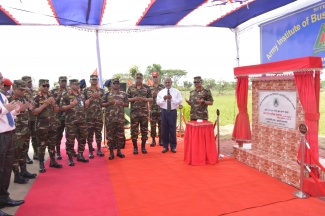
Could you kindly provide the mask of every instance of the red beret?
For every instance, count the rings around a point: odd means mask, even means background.
[[[12,83],[9,79],[5,78],[4,79],[4,85],[7,86],[11,86],[12,84]]]
[[[152,72],[152,76],[158,76],[159,75],[158,72]]]

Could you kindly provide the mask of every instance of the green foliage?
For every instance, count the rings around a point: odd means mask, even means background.
[[[127,82],[127,80],[132,80],[135,78],[131,77],[130,73],[117,73],[113,75],[113,78],[119,78],[120,80],[120,82]]]
[[[160,78],[159,82],[160,80],[160,83],[163,83],[164,75],[162,71],[162,66],[159,64],[151,64],[153,65],[149,65],[146,70],[145,75],[146,80],[147,78],[151,78],[151,73],[154,72],[158,72]]]
[[[170,77],[172,79],[173,83],[173,85],[178,86],[178,82],[182,77],[187,75],[187,72],[185,70],[175,69],[168,69],[166,70],[162,70],[163,76],[166,77]]]
[[[217,84],[215,80],[216,79],[208,78],[204,78],[203,81],[203,83],[202,83],[204,87],[211,90],[211,89],[216,90],[217,88]]]
[[[183,84],[184,88],[189,89],[193,86],[193,83],[189,81],[183,81]]]
[[[130,67],[129,71],[130,77],[132,77],[134,80],[136,73],[141,73],[141,72],[138,66],[137,65],[133,65],[135,66]]]

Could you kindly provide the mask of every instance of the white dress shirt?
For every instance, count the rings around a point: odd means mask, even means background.
[[[182,102],[182,96],[179,90],[176,89],[171,87],[169,90],[172,97],[171,102],[171,110],[177,109],[178,105],[180,105]],[[158,105],[163,109],[167,109],[167,100],[164,100],[164,96],[167,95],[167,88],[160,90],[157,96],[157,100],[156,100]]]
[[[14,130],[15,129],[15,125],[12,127],[9,125],[7,116],[5,115],[9,112],[8,111],[3,105],[1,101],[0,102],[0,133],[2,133]],[[2,97],[3,101],[4,99],[4,104],[8,104],[9,103],[6,97],[6,96],[1,93],[0,93]],[[14,119],[18,113],[14,110],[12,110],[11,113],[13,116]]]

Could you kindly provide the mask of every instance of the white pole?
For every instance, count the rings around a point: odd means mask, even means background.
[[[239,67],[240,61],[239,57],[239,53],[238,38],[238,34],[236,30],[233,32],[235,33],[235,37],[236,49],[236,66]]]
[[[98,80],[99,78],[98,83],[99,87],[101,88],[103,87],[102,78],[101,62],[100,49],[99,43],[98,30],[96,30],[96,46],[97,54],[98,70]]]

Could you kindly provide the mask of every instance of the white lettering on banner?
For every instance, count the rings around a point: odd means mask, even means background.
[[[266,124],[290,129],[296,129],[296,99],[297,101],[296,91],[259,91],[258,122],[262,124]]]

